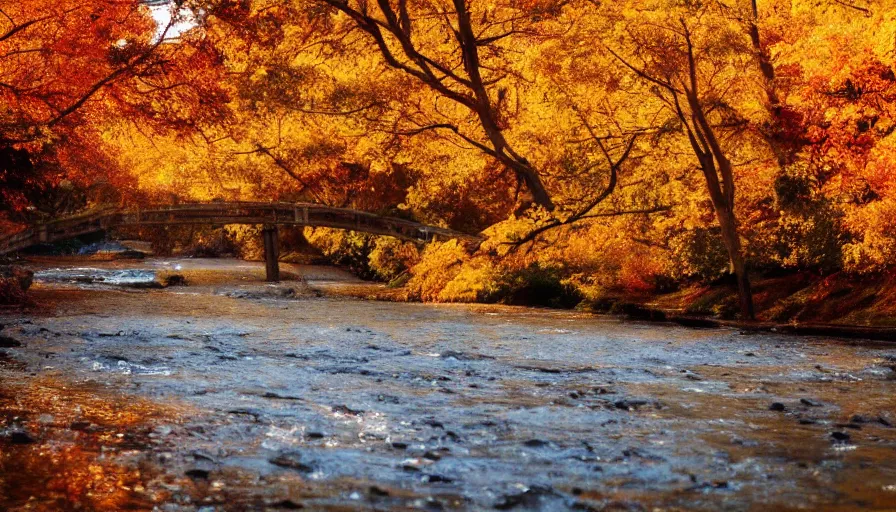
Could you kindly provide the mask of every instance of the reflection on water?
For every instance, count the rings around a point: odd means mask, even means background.
[[[47,377],[18,377],[4,368],[0,373],[3,384],[0,399],[0,432],[6,441],[0,444],[0,508],[12,510],[118,510],[151,508],[153,500],[146,495],[144,484],[150,475],[140,464],[128,463],[146,457],[133,457],[149,448],[148,425],[160,417],[181,414],[170,407],[161,407],[149,401],[116,395],[100,387],[89,385],[75,385]]]
[[[174,510],[234,510],[270,508],[348,509],[367,508],[563,510],[741,510],[753,507],[852,510],[896,508],[896,352],[889,346],[622,322],[576,313],[503,307],[385,303],[265,292],[259,268],[224,261],[188,260],[184,272],[223,272],[211,285],[136,294],[86,287],[61,274],[53,287],[38,285],[34,298],[51,310],[30,318],[0,317],[5,333],[25,343],[0,360],[0,452],[0,507],[117,509],[157,507]],[[345,279],[338,272],[286,267],[286,271],[305,274],[308,288]],[[33,442],[14,443],[13,432],[26,432]],[[141,271],[158,270],[159,262],[148,260]]]

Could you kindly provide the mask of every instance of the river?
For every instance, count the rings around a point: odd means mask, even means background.
[[[439,305],[372,301],[348,297],[369,286],[334,268],[284,266],[284,274],[297,280],[265,285],[262,264],[228,260],[149,260],[134,262],[39,261],[32,307],[0,314],[0,451],[0,510],[23,510],[313,510],[896,510],[896,346],[883,344],[632,322],[575,312],[485,305]],[[161,272],[184,274],[189,285],[152,289],[133,287]]]

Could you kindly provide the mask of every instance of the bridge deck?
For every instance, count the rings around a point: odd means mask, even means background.
[[[219,225],[233,224],[284,225],[326,227],[390,236],[413,241],[429,242],[435,239],[460,239],[474,241],[481,240],[477,236],[397,218],[381,216],[357,210],[331,207],[310,203],[219,202],[211,203],[195,203],[161,206],[142,209],[123,209],[115,207],[103,207],[87,212],[37,224],[20,232],[7,235],[0,234],[0,254],[7,254],[41,243],[50,243],[120,226],[206,224]]]

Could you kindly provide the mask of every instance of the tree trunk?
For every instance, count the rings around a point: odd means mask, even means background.
[[[745,320],[754,320],[755,314],[751,287],[745,259],[737,228],[737,224],[732,210],[720,204],[716,209],[717,216],[721,229],[721,234],[728,253],[731,266],[737,282],[741,317]]]
[[[516,170],[517,175],[521,177],[532,196],[534,202],[549,211],[553,211],[555,206],[538,174],[535,170],[528,166],[523,165],[523,170]]]
[[[532,195],[532,201],[549,211],[553,211],[555,206],[538,173],[527,160],[512,150],[496,120],[496,114],[489,101],[487,93],[483,89],[476,112],[497,156],[502,163],[513,171],[519,180],[521,180]]]

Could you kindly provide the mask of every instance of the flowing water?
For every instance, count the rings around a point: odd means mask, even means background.
[[[223,260],[149,260],[129,264],[41,263],[33,293],[37,305],[25,312],[1,312],[0,351],[0,510],[244,510],[248,509],[373,510],[395,509],[636,510],[896,510],[896,346],[632,322],[565,311],[473,305],[432,305],[367,301],[339,296],[340,288],[364,286],[338,270],[313,267],[284,268],[299,281],[265,286],[260,264]],[[190,286],[144,289],[159,272],[184,271]]]

